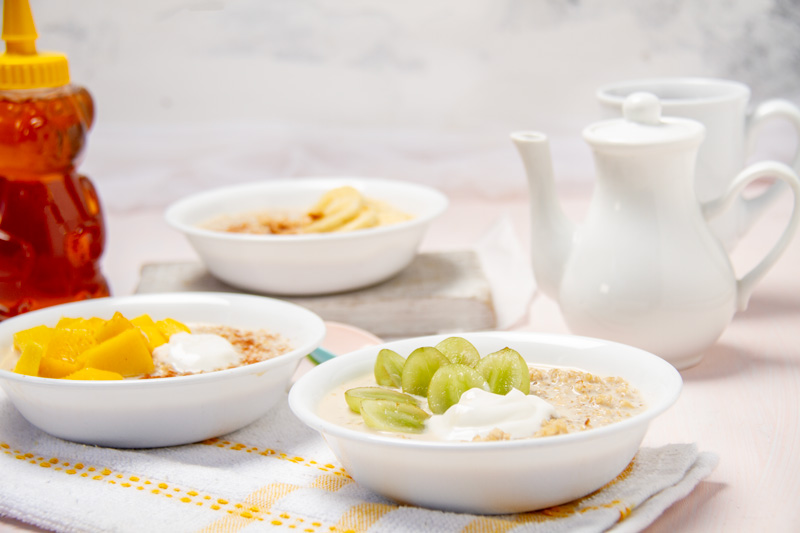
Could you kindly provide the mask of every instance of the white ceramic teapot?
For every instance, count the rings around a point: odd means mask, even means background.
[[[696,155],[704,136],[704,125],[688,119],[662,118],[658,98],[649,93],[636,93],[625,99],[624,118],[598,122],[587,127],[582,134],[593,150],[598,180],[584,225],[578,228],[562,212],[556,196],[547,136],[537,132],[520,132],[512,134],[528,175],[531,201],[533,270],[541,291],[558,302],[567,325],[575,333],[618,341],[648,350],[671,362],[676,368],[686,368],[702,360],[704,350],[718,339],[737,310],[744,310],[755,285],[779,258],[800,225],[800,179],[788,166],[777,162],[760,162],[743,170],[720,199],[702,205],[696,200],[693,181]],[[768,176],[784,180],[794,193],[794,209],[786,229],[770,252],[743,277],[738,280],[725,249],[710,231],[707,221],[726,210],[750,182]]]

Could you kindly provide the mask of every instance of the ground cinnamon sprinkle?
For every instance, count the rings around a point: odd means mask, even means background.
[[[189,326],[193,334],[216,334],[228,340],[241,355],[240,362],[227,368],[234,368],[268,360],[286,353],[293,349],[289,342],[278,334],[262,329],[255,330],[221,325],[199,324],[194,324]],[[141,378],[145,379],[182,376],[197,374],[202,372],[177,372],[169,365],[157,362],[155,371]]]
[[[305,214],[290,215],[277,213],[255,212],[245,212],[241,213],[220,215],[200,225],[205,229],[224,232],[250,234],[297,234],[312,221],[312,218]]]

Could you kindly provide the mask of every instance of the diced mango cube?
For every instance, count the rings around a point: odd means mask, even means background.
[[[87,367],[79,370],[64,377],[64,379],[77,380],[120,380],[124,379],[122,375],[116,372]]]
[[[40,363],[42,359],[43,349],[38,343],[31,342],[26,345],[21,354],[21,355],[14,368],[14,372],[21,374],[32,376],[39,376],[39,371]]]
[[[62,317],[56,325],[56,329],[75,329],[86,330],[93,333],[106,322],[104,319],[97,317],[93,317],[88,319],[78,318]]]
[[[23,352],[27,344],[32,342],[38,344],[42,347],[46,346],[52,337],[53,332],[53,328],[43,325],[34,327],[14,333],[14,348],[21,353]]]
[[[119,312],[116,312],[110,320],[104,322],[104,324],[95,332],[95,340],[100,343],[111,338],[128,329],[131,329],[135,327],[130,321]]]
[[[156,322],[156,326],[161,333],[168,339],[175,333],[182,332],[191,333],[190,328],[184,324],[172,318],[166,318]]]
[[[76,361],[77,356],[90,347],[96,344],[93,331],[85,329],[63,329],[55,328],[53,332],[51,339],[44,348],[44,358],[50,358]]]
[[[179,332],[191,333],[190,328],[176,319],[168,318],[155,322],[147,313],[130,320],[117,311],[109,321],[98,317],[84,318],[62,317],[55,327],[37,326],[14,334],[14,348],[21,354],[14,370],[19,373],[50,378],[87,379],[123,379],[127,376],[136,376],[153,372],[154,366],[151,353],[155,348],[167,342],[170,336]]]
[[[84,367],[90,367],[102,370],[114,371],[124,376],[132,376],[150,373],[155,369],[147,340],[139,329],[129,329],[109,339],[86,350],[79,358]]]
[[[167,342],[167,338],[160,332],[155,323],[149,315],[144,314],[131,320],[131,323],[140,329],[145,335],[151,352],[157,347]]]
[[[88,328],[92,330],[96,333],[100,327],[102,327],[107,321],[104,319],[97,317],[93,317],[86,320]]]
[[[81,323],[84,319],[80,318],[70,317],[62,317],[56,325],[56,329],[73,329]]]
[[[71,360],[67,360],[56,358],[43,357],[40,362],[38,375],[41,377],[52,378],[62,378],[72,373],[77,371],[81,368],[81,364]]]

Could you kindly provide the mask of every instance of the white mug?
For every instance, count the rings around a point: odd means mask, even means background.
[[[787,119],[794,127],[800,140],[800,109],[787,100],[775,99],[762,102],[753,109],[749,109],[750,89],[746,85],[734,81],[706,78],[677,77],[673,78],[630,80],[602,86],[595,92],[606,117],[620,116],[625,98],[634,92],[649,92],[659,97],[663,116],[685,117],[699,121],[706,127],[706,137],[698,153],[695,175],[695,190],[698,202],[717,200],[727,189],[738,173],[744,168],[754,142],[755,133],[764,122],[776,118]],[[778,180],[761,195],[747,199],[741,197],[725,216],[710,223],[712,231],[727,249],[731,250],[763,212],[777,199],[786,187],[783,181]],[[793,161],[787,163],[800,174],[800,148],[796,148]]]

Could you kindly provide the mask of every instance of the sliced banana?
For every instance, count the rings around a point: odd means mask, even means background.
[[[363,210],[365,203],[363,196],[354,188],[349,186],[344,186],[326,192],[314,206],[307,212],[313,222],[302,229],[303,233],[327,232],[336,230],[357,216]]]
[[[312,221],[301,229],[300,233],[343,232],[393,224],[411,219],[410,215],[396,209],[384,202],[364,197],[357,189],[351,186],[342,186],[326,192],[305,215]]]
[[[395,208],[387,203],[382,201],[367,198],[366,201],[368,205],[374,209],[377,213],[378,220],[376,225],[381,226],[390,225],[409,220],[413,218],[411,215]]]
[[[340,231],[342,232],[368,228],[377,226],[379,222],[377,211],[368,205],[365,205],[359,213],[355,217],[333,231]]]

